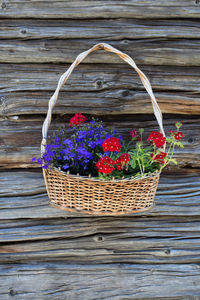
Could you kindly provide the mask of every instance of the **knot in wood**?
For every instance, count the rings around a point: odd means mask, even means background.
[[[129,44],[129,41],[128,40],[124,40],[123,39],[122,44],[127,45]]]
[[[189,143],[193,143],[194,139],[193,141],[193,138],[189,138],[188,141]]]
[[[122,96],[125,97],[127,97],[129,95],[129,91],[127,90],[126,90],[122,92]]]
[[[22,34],[26,34],[28,32],[24,29],[22,29],[21,32]]]
[[[97,88],[102,88],[103,86],[103,82],[101,80],[97,80],[96,83]]]
[[[1,6],[3,10],[5,7],[6,9],[6,3],[4,1]]]
[[[104,241],[104,237],[99,235],[100,236],[95,236],[94,239],[96,242],[100,242]]]
[[[9,295],[13,296],[17,294],[16,293],[11,287],[9,290]]]
[[[171,250],[169,249],[165,249],[164,253],[168,255],[172,254],[171,253]]]

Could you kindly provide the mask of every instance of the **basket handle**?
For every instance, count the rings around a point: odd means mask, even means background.
[[[52,111],[57,101],[58,95],[61,88],[65,83],[69,77],[76,66],[80,64],[87,56],[87,55],[96,50],[104,50],[115,53],[135,69],[139,76],[145,88],[151,99],[152,104],[155,117],[156,117],[161,133],[165,136],[163,125],[162,114],[152,90],[151,84],[145,75],[137,66],[131,57],[106,43],[100,43],[95,45],[90,49],[79,54],[75,60],[71,65],[67,71],[61,76],[58,82],[56,90],[52,96],[49,101],[49,106],[47,115],[45,120],[43,124],[42,131],[41,153],[42,157],[45,152],[45,147],[47,139],[47,134],[51,121],[52,115]]]

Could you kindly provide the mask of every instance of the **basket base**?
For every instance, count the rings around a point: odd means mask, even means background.
[[[136,210],[129,211],[113,212],[107,212],[109,211],[103,212],[104,211],[97,212],[86,210],[80,210],[73,208],[57,205],[56,205],[50,201],[49,200],[49,205],[52,207],[63,210],[74,213],[87,214],[97,216],[117,216],[126,215],[130,215],[134,214],[148,211],[153,209],[154,205]]]

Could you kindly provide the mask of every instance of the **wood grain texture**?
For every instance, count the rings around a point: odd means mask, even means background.
[[[200,226],[200,160],[200,118],[199,82],[200,74],[200,28],[199,24],[200,10],[199,1],[194,0],[170,1],[139,0],[133,1],[92,1],[2,0],[0,10],[0,166],[0,298],[22,300],[110,299],[121,300],[129,299],[154,300],[198,300],[200,293],[199,248]],[[164,122],[166,131],[170,130],[177,119],[183,121],[184,142],[185,148],[177,152],[179,167],[166,169],[161,176],[153,210],[149,212],[123,217],[101,217],[70,213],[49,207],[42,174],[31,161],[32,156],[39,154],[39,146],[41,138],[41,126],[47,111],[48,101],[54,90],[60,76],[80,52],[89,49],[93,44],[105,41],[130,55],[149,78],[163,112],[171,115],[165,115]],[[125,137],[130,129],[143,127],[150,131],[157,128],[152,112],[150,101],[135,73],[114,55],[101,51],[90,56],[74,73],[60,95],[54,116],[54,123],[51,130],[68,121],[73,112],[82,112],[102,116],[106,126],[112,125]]]
[[[57,114],[70,114],[80,112],[88,114],[108,115],[127,114],[152,114],[153,111],[150,99],[147,93],[143,91],[134,91],[127,89],[117,89],[113,90],[109,90],[96,92],[70,92],[60,91],[58,102],[53,112]],[[18,92],[8,93],[6,92],[1,94],[0,103],[0,117],[6,117],[16,115],[43,114],[47,114],[48,102],[53,93],[47,92],[40,91],[36,92]],[[171,92],[155,92],[155,96],[163,113],[173,114],[200,115],[200,102],[199,95],[188,92],[183,93]]]
[[[65,263],[58,263],[53,262],[49,263],[1,265],[0,273],[6,275],[0,278],[1,294],[4,300],[8,300],[13,298],[17,300],[26,299],[35,300],[35,299],[62,300],[71,299],[75,300],[84,299],[91,300],[110,299],[120,300],[124,299],[131,300],[133,299],[138,300],[197,300],[200,292],[199,285],[200,276],[198,264],[180,264],[176,265],[170,264],[166,265],[142,264],[128,264],[80,265],[75,266]]]
[[[110,40],[137,39],[150,39],[155,38],[160,39],[189,38],[196,39],[200,38],[200,26],[198,21],[189,19],[184,21],[180,20],[168,19],[167,20],[161,19],[141,19],[143,20],[135,19],[125,19],[120,18],[116,20],[112,19],[101,20],[101,19],[82,20],[58,19],[54,20],[28,19],[0,19],[0,38],[3,39],[50,39],[86,39],[90,38],[95,39],[104,39],[104,41]]]
[[[0,134],[0,168],[18,168],[37,167],[37,164],[31,161],[33,156],[40,157],[41,128],[44,120],[44,116],[40,117],[36,115],[34,116],[29,116],[25,117],[13,116],[6,120],[4,119],[0,119],[0,125],[1,129]],[[170,130],[174,129],[175,122],[179,120],[183,121],[183,126],[182,130],[184,134],[183,143],[185,148],[183,149],[177,148],[175,155],[179,163],[178,167],[200,167],[200,162],[199,158],[200,152],[200,119],[198,116],[189,118],[190,117],[179,115],[169,117],[165,116],[164,121],[164,127],[167,135],[169,129]],[[158,125],[153,115],[148,116],[142,115],[118,115],[106,117],[101,116],[100,119],[104,121],[104,127],[112,127],[116,129],[118,133],[126,139],[129,139],[129,132],[134,129],[138,130],[141,127],[145,129],[145,138],[153,130],[158,130]],[[71,115],[67,115],[63,117],[59,115],[54,117],[54,121],[51,128],[51,132],[68,123]]]
[[[8,62],[9,63],[72,63],[78,54],[90,48],[97,43],[105,41],[103,39],[53,39],[25,40],[12,39],[8,40],[0,40],[0,63]],[[197,39],[147,39],[137,40],[125,39],[118,41],[110,39],[106,41],[112,46],[131,56],[135,60],[137,64],[154,65],[194,66],[200,66],[200,41]],[[116,55],[102,51],[89,55],[84,62],[91,63],[124,63]]]
[[[24,0],[26,1],[14,0],[2,0],[0,15],[3,18],[30,18],[55,19],[59,18],[74,19],[72,18],[79,19],[119,18],[123,17],[130,18],[147,18],[151,19],[156,18],[199,18],[200,9],[199,5],[194,1],[187,0],[174,2],[176,1],[171,0],[167,2],[163,0],[159,1],[159,3],[152,0],[141,1],[137,0],[135,1],[127,0],[120,4],[117,0],[113,1],[82,1],[78,0],[72,1],[59,1],[57,0],[50,3],[46,0],[32,1]]]
[[[42,176],[38,173],[26,172],[0,173],[1,177],[0,183],[2,192],[1,199],[0,216],[1,220],[0,227],[0,263],[28,263],[32,261],[63,261],[75,264],[118,263],[163,264],[178,264],[187,263],[194,264],[199,262],[200,249],[199,245],[200,211],[199,207],[200,191],[199,170],[190,174],[170,176],[166,175],[161,177],[158,192],[156,198],[156,208],[151,212],[125,217],[92,217],[87,215],[73,214],[47,207],[47,198],[44,194],[45,189],[42,185]],[[7,183],[12,181],[13,185],[6,189]]]
[[[85,216],[81,214],[66,213],[67,212],[49,207],[43,177],[41,173],[36,171],[34,172],[22,170],[23,171],[4,171],[0,172],[0,189],[1,193],[0,210],[0,219],[5,220],[22,219],[27,218],[36,219],[34,218],[41,219],[64,217]],[[150,212],[140,214],[139,216],[181,216],[200,216],[200,208],[199,204],[200,196],[200,176],[199,169],[194,170],[186,169],[184,171],[171,173],[162,175],[159,182],[158,190],[156,196],[156,207]],[[137,215],[135,213],[133,217],[134,219]],[[110,220],[114,220],[116,218],[110,218]],[[85,215],[89,218],[91,216]]]
[[[78,92],[88,92],[92,91],[96,93],[100,91],[117,89],[134,90],[139,91],[144,90],[143,86],[136,72],[130,67],[125,64],[124,65],[114,64],[81,64],[72,74],[67,82],[62,89],[63,91]],[[45,92],[50,91],[53,93],[60,76],[69,68],[70,64],[29,64],[27,68],[27,64],[0,64],[1,71],[0,74],[0,81],[1,97],[5,91],[10,93],[17,92],[23,92],[28,91],[32,92],[45,91]],[[200,76],[200,67],[178,67],[174,68],[174,66],[153,66],[141,65],[141,69],[149,79],[152,85],[154,91],[160,91],[176,95],[176,92],[190,92],[198,94],[200,91],[200,86],[198,81]]]

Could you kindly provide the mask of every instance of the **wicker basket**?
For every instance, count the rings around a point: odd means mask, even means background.
[[[142,178],[132,178],[107,181],[105,180],[99,180],[94,178],[75,175],[63,172],[57,169],[45,170],[43,169],[44,178],[51,206],[73,212],[79,212],[96,215],[122,215],[145,211],[149,210],[153,207],[154,199],[159,179],[159,172],[146,175]],[[104,49],[104,50],[115,53],[134,68],[138,74],[143,84],[151,99],[154,113],[159,125],[161,133],[165,136],[162,121],[162,114],[156,100],[149,82],[147,78],[142,71],[138,68],[133,60],[127,55],[109,45],[104,43],[101,43],[94,46],[90,49],[80,54],[66,72],[60,78],[56,89],[49,102],[49,107],[46,119],[45,119],[42,130],[43,137],[41,145],[41,155],[45,154],[45,147],[47,139],[47,134],[51,121],[52,111],[56,103],[60,89],[63,86],[75,67],[90,53],[96,50]]]

